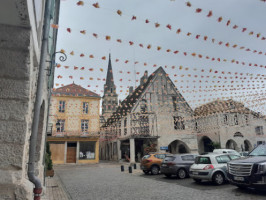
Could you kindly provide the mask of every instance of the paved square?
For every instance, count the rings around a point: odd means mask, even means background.
[[[125,171],[121,173],[119,164],[109,163],[100,163],[102,164],[88,165],[64,165],[56,167],[56,173],[60,178],[66,190],[73,200],[104,200],[109,199],[120,200],[150,199],[157,200],[161,199],[165,200],[176,199],[181,199],[185,200],[192,199],[200,199],[204,200],[208,199],[227,200],[231,199],[238,200],[262,200],[266,199],[266,193],[257,193],[253,191],[243,191],[229,184],[221,185],[223,186],[214,186],[213,184],[205,182],[201,184],[197,184],[190,178],[183,180],[176,179],[175,177],[169,179],[161,175],[156,176],[150,175],[144,175],[139,169],[133,170],[132,174],[128,173],[128,167],[125,165]]]

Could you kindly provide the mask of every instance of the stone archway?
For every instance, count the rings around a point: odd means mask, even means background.
[[[248,140],[244,140],[244,151],[251,151],[252,149],[252,145],[250,141]]]
[[[232,149],[237,150],[238,149],[237,144],[234,140],[231,139],[227,141],[226,144],[226,149]]]
[[[209,152],[213,152],[213,148],[214,149],[212,140],[208,137],[206,136],[204,136],[200,139],[199,144],[199,153]]]
[[[190,153],[190,150],[186,143],[185,143],[180,140],[175,140],[169,144],[168,147],[168,151],[173,154],[179,154],[186,153]]]

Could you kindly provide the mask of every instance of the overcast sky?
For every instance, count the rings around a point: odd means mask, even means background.
[[[102,0],[98,1],[90,0],[84,0],[84,5],[77,6],[77,0],[61,0],[61,4],[57,48],[65,50],[68,57],[66,62],[60,62],[57,56],[57,62],[62,65],[55,72],[55,88],[75,82],[85,88],[102,95],[108,66],[108,54],[111,53],[113,73],[119,99],[123,100],[127,94],[128,86],[138,86],[138,81],[145,71],[148,70],[149,75],[161,65],[168,74],[178,89],[193,108],[218,98],[231,98],[240,101],[253,110],[266,113],[265,98],[266,54],[266,40],[261,40],[262,37],[266,37],[266,3],[256,0],[191,0],[191,7],[186,6],[186,0]],[[101,8],[94,8],[93,3],[98,3]],[[203,9],[200,13],[195,13],[197,8]],[[207,18],[208,12],[212,10],[212,16]],[[240,64],[231,63],[234,58]],[[87,31],[85,35],[79,32],[83,30]],[[219,17],[223,17],[221,22],[217,22]],[[155,28],[155,23],[160,23],[159,27]],[[106,40],[106,36],[111,36],[110,40]],[[136,20],[132,20],[132,16],[136,16]],[[97,34],[97,38],[93,36],[93,32]],[[158,52],[157,46],[162,47]],[[119,38],[123,42],[116,42]],[[116,13],[119,9],[121,15]],[[200,53],[203,58],[198,58]],[[238,47],[233,48],[234,43]],[[191,56],[193,52],[197,56]],[[232,88],[238,89],[232,92]],[[181,31],[178,35],[177,29]],[[228,41],[229,47],[225,45]],[[253,51],[246,51],[248,48]],[[253,54],[254,50],[259,51]],[[222,92],[221,89],[228,89]],[[149,23],[144,23],[148,19]],[[243,28],[248,28],[243,32]],[[253,35],[248,34],[253,31]],[[129,42],[134,42],[131,46]],[[240,50],[242,46],[246,48]],[[167,49],[172,50],[167,53]],[[74,66],[78,67],[74,71]],[[234,25],[238,26],[235,30]],[[71,32],[66,31],[70,28]],[[219,45],[220,40],[223,44]],[[73,51],[74,55],[69,54]],[[101,58],[105,56],[106,60]],[[258,54],[261,50],[262,54]]]

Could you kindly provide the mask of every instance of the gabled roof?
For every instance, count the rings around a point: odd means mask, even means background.
[[[144,91],[152,81],[153,78],[160,72],[166,75],[167,75],[163,68],[161,67],[158,68],[158,69],[151,74],[148,78],[146,82],[141,85],[140,85],[134,90],[132,94],[129,95],[125,98],[117,109],[111,116],[103,126],[107,126],[117,120],[121,118],[123,117],[121,116],[126,116],[132,109],[134,106],[134,105],[138,100]],[[184,100],[183,96],[179,93],[182,99]],[[188,106],[191,110],[193,112],[189,105],[187,104]],[[169,79],[174,86],[170,78]]]
[[[73,83],[56,89],[54,88],[52,91],[52,96],[71,96],[88,97],[92,97],[101,98],[100,95],[97,94],[80,86],[75,84],[76,83]]]
[[[194,115],[197,116],[205,116],[210,115],[216,113],[246,113],[246,114],[250,113],[254,114],[256,113],[243,106],[245,105],[239,102],[235,101],[234,101],[231,99],[227,100],[216,100],[203,105],[196,108],[194,112]]]

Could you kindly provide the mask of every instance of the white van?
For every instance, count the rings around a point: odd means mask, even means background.
[[[217,153],[221,154],[219,153],[230,154],[239,155],[240,157],[240,154],[236,151],[232,149],[215,149],[214,148],[213,153]]]

